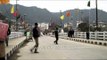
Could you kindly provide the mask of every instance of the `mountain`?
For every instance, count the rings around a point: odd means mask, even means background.
[[[50,12],[46,9],[42,9],[34,6],[32,7],[26,7],[21,5],[17,5],[18,9],[18,10],[21,15],[22,16],[26,15],[25,18],[25,20],[31,24],[35,23],[36,22],[52,22],[52,21],[56,23],[61,23],[61,21],[59,17],[60,17],[60,12]],[[95,9],[87,10],[86,9],[82,10],[79,9],[78,15],[75,14],[76,9],[72,10],[70,10],[71,12],[71,17],[66,17],[65,15],[65,21],[64,19],[63,23],[70,22],[74,22],[74,26],[75,25],[77,20],[84,20],[85,22],[85,17],[87,17],[88,19],[89,15],[90,12],[90,22],[94,22],[93,21],[95,22],[96,18],[96,13],[95,12],[96,10]],[[14,19],[16,18],[10,13],[11,6],[13,5],[9,4],[6,4],[8,5],[0,5],[0,12],[2,12],[2,14],[11,19],[11,18]],[[98,18],[99,16],[98,21],[100,21],[107,22],[107,12],[100,10],[98,10]],[[66,15],[66,11],[65,11],[63,12],[62,13],[62,14]]]

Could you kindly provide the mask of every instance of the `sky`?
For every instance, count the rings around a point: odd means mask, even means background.
[[[96,7],[95,2],[95,0],[90,0],[91,2],[90,1],[91,4],[89,8],[87,5],[87,4],[89,0],[18,0],[18,4],[29,7],[34,6],[44,9],[45,7],[48,11],[53,12],[59,12],[61,11],[59,10],[64,11],[71,9],[88,9],[95,8]],[[106,9],[107,4],[107,0],[98,0],[98,9],[102,10],[107,12],[107,7]],[[14,0],[10,0],[10,4],[16,4],[16,1]]]

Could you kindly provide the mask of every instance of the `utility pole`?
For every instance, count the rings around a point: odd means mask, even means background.
[[[60,19],[61,23],[61,28],[63,28],[63,23],[61,19]],[[60,9],[60,17],[62,16],[62,11]]]
[[[96,29],[98,32],[98,4],[97,0],[96,1]]]
[[[26,20],[26,17],[25,19],[26,15],[25,13],[24,16],[24,20]]]
[[[18,31],[18,18],[17,20],[18,14],[17,4],[17,0],[16,1],[16,31]]]
[[[61,33],[63,33],[63,21],[62,20],[64,19],[61,19],[62,15],[62,11],[60,9],[60,14],[61,26]]]
[[[86,32],[86,39],[90,39],[90,10],[89,8],[89,12],[88,21],[88,30]],[[87,5],[90,9],[90,0],[89,1]]]

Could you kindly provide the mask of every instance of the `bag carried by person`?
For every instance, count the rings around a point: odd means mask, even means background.
[[[5,41],[5,40],[7,36],[8,26],[9,28],[8,24],[7,24],[0,22],[0,41]]]

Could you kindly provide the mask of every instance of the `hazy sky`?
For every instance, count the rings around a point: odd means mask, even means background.
[[[18,0],[18,4],[23,5],[28,7],[33,6],[35,6],[41,8],[45,8],[51,12],[59,12],[61,9],[63,11],[71,9],[77,9],[75,8],[82,9],[86,9],[95,8],[95,0],[90,0],[91,2],[91,7],[87,7],[87,4],[89,0]],[[98,9],[102,10],[107,12],[107,6],[106,8],[107,4],[107,0],[98,0]],[[17,2],[14,0],[10,0],[10,1],[11,4],[15,4]]]

